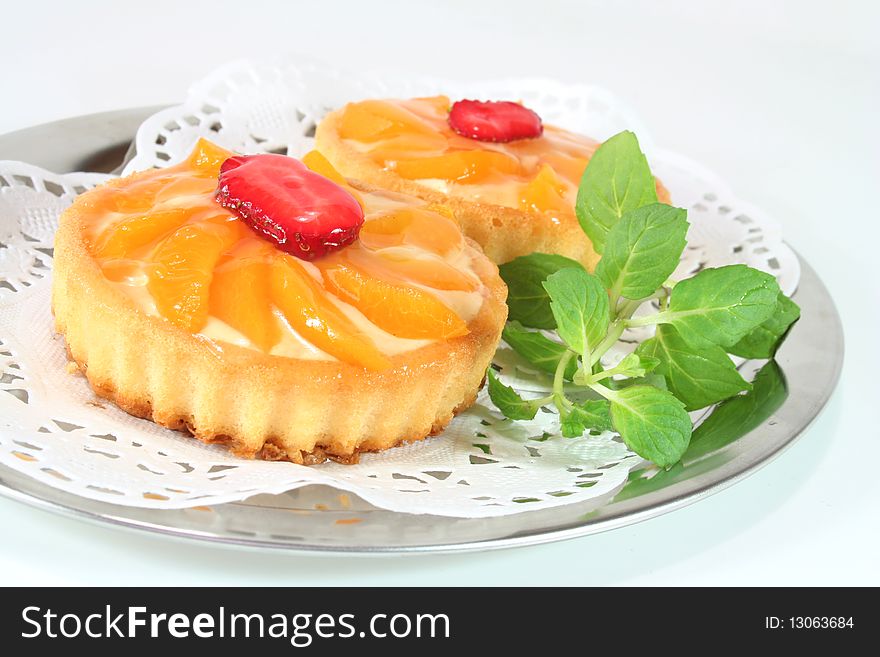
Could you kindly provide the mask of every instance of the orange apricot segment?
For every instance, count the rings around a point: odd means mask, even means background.
[[[364,209],[364,203],[360,192],[352,187],[347,180],[327,159],[323,154],[316,150],[312,150],[305,154],[302,159],[303,164],[312,171],[329,179],[345,188],[355,199]]]
[[[319,174],[341,185],[347,186],[348,182],[330,162],[323,154],[316,150],[311,150],[302,157],[302,161],[305,166],[314,172]]]
[[[430,114],[431,118],[442,118],[445,122],[451,107],[451,102],[448,96],[442,95],[427,97],[417,97],[400,103],[417,114],[424,115],[426,109]]]
[[[274,260],[271,275],[271,293],[273,301],[293,328],[306,340],[328,354],[344,362],[372,370],[382,370],[391,366],[391,361],[381,353],[372,341],[360,333],[351,320],[347,317],[326,298],[326,292],[292,256],[280,256]]]
[[[590,158],[565,155],[560,153],[547,153],[540,158],[552,167],[556,173],[575,185],[579,184]]]
[[[435,129],[424,120],[401,106],[379,100],[369,100],[348,104],[343,111],[340,124],[340,134],[341,138],[369,142],[387,139],[409,133],[435,134]]]
[[[401,177],[414,180],[423,179],[441,179],[462,183],[474,183],[482,181],[494,173],[517,175],[521,173],[521,166],[515,158],[497,151],[487,150],[462,150],[431,157],[396,161],[393,168]]]
[[[664,186],[660,180],[655,178],[655,184],[658,202],[667,204],[671,203],[671,197],[668,189]]]
[[[166,171],[152,171],[144,174],[137,180],[123,187],[107,186],[100,188],[91,201],[93,207],[106,211],[128,213],[146,213],[154,207],[156,194],[167,184],[176,178],[174,174],[170,174]]]
[[[110,259],[101,262],[101,266],[102,272],[107,279],[116,282],[125,282],[140,279],[144,276],[140,261],[127,259]]]
[[[432,295],[417,288],[373,277],[351,263],[342,251],[316,263],[322,271],[326,288],[343,300],[354,306],[375,325],[398,337],[414,339],[448,339],[469,334],[466,323],[454,312]]]
[[[478,282],[472,277],[439,258],[411,258],[391,251],[379,252],[362,249],[352,249],[345,255],[349,260],[366,274],[376,278],[405,284],[409,282],[439,290],[474,291],[479,287]]]
[[[375,162],[382,164],[387,161],[394,161],[440,155],[448,148],[448,140],[441,134],[427,135],[420,133],[416,134],[405,134],[387,139],[377,143],[366,151]]]
[[[235,154],[203,138],[199,139],[191,153],[185,161],[186,167],[191,170],[202,176],[215,178],[219,176],[220,168],[223,162]]]
[[[217,179],[213,177],[195,176],[185,174],[176,176],[166,184],[156,193],[153,201],[157,204],[173,201],[179,204],[184,197],[194,197],[192,205],[202,207],[212,207],[218,210],[223,210],[220,206],[214,203],[213,199],[217,186]]]
[[[443,255],[462,248],[464,240],[456,223],[440,212],[427,208],[404,208],[367,219],[361,229],[360,238],[363,245],[373,249],[378,249],[409,244]]]
[[[146,269],[148,276],[147,288],[154,300],[159,313],[173,324],[192,332],[197,332],[203,328],[207,320],[209,310],[208,295],[214,268],[221,255],[233,245],[240,235],[236,225],[230,222],[218,223],[205,223],[197,224],[186,224],[159,243]]]
[[[549,165],[543,164],[534,179],[527,184],[523,190],[521,200],[526,209],[541,211],[570,211],[572,203],[565,199],[565,185],[556,175]]]
[[[222,264],[215,270],[209,293],[209,306],[210,314],[225,322],[248,338],[251,342],[265,352],[269,352],[281,339],[281,327],[278,320],[272,311],[270,288],[270,275],[271,265],[266,260],[236,260],[234,255],[228,263]]]
[[[166,210],[157,211],[150,214],[139,214],[125,218],[119,222],[109,227],[99,235],[95,242],[94,251],[99,258],[107,259],[124,257],[137,249],[148,245],[184,223],[187,219],[190,210],[183,208],[173,208]]]

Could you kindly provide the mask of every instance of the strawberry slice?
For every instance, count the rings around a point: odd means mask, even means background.
[[[354,197],[341,186],[327,178],[312,171],[299,161],[286,156],[271,154],[236,156],[225,160],[220,169],[219,181],[215,199],[222,206],[236,212],[247,225],[281,250],[305,260],[313,260],[355,242],[364,221],[363,209]]]
[[[480,141],[495,142],[506,142],[523,139],[540,137],[543,132],[542,121],[538,114],[520,104],[507,101],[490,101],[460,100],[453,104],[448,119],[450,127],[459,135]]]

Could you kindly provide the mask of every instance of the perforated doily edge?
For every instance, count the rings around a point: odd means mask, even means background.
[[[28,476],[46,485],[73,495],[122,507],[162,510],[178,510],[240,502],[262,495],[278,495],[309,486],[327,486],[344,493],[350,493],[379,508],[405,514],[457,518],[481,518],[500,517],[576,504],[591,506],[598,505],[617,494],[627,481],[626,477],[614,485],[587,499],[568,501],[564,498],[558,498],[558,502],[542,501],[540,508],[533,509],[502,506],[481,506],[479,512],[472,508],[464,513],[457,513],[441,508],[434,508],[428,511],[396,509],[380,491],[373,491],[349,484],[335,477],[322,475],[316,471],[310,473],[312,481],[286,482],[256,492],[243,494],[235,493],[212,495],[207,500],[189,499],[156,500],[128,498],[96,491],[88,496],[82,495],[81,490],[39,469],[35,471],[26,471],[5,454],[0,451],[0,463]],[[638,456],[632,455],[624,459],[630,471],[648,463]],[[292,463],[280,462],[275,465],[279,468],[309,468]],[[15,427],[0,428],[2,434],[14,434]],[[442,440],[442,434],[428,440]]]

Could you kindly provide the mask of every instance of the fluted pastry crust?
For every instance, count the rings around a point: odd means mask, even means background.
[[[224,444],[238,456],[310,464],[329,459],[354,463],[360,452],[377,451],[438,433],[455,415],[472,404],[496,349],[506,317],[506,288],[498,276],[497,267],[479,253],[479,247],[470,242],[467,248],[474,249],[474,269],[487,290],[480,312],[468,323],[469,335],[438,342],[392,357],[393,367],[384,371],[370,371],[338,361],[293,359],[211,340],[192,334],[140,309],[129,296],[109,282],[90,253],[85,236],[89,210],[82,196],[63,213],[55,242],[52,302],[57,331],[64,336],[71,357],[96,393],[128,412],[173,429],[186,430],[203,442]],[[123,185],[131,179],[122,179],[107,184]]]

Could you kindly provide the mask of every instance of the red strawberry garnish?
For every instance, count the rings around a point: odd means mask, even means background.
[[[481,141],[494,142],[507,142],[522,139],[540,137],[544,131],[541,119],[535,112],[517,103],[506,101],[488,101],[462,100],[453,104],[449,116],[449,125],[459,135]]]
[[[221,166],[216,201],[223,206],[236,212],[249,227],[282,250],[305,260],[312,260],[351,244],[357,239],[364,220],[363,209],[355,198],[341,186],[325,177],[313,172],[298,160],[286,156],[271,154],[236,156],[225,160]]]

